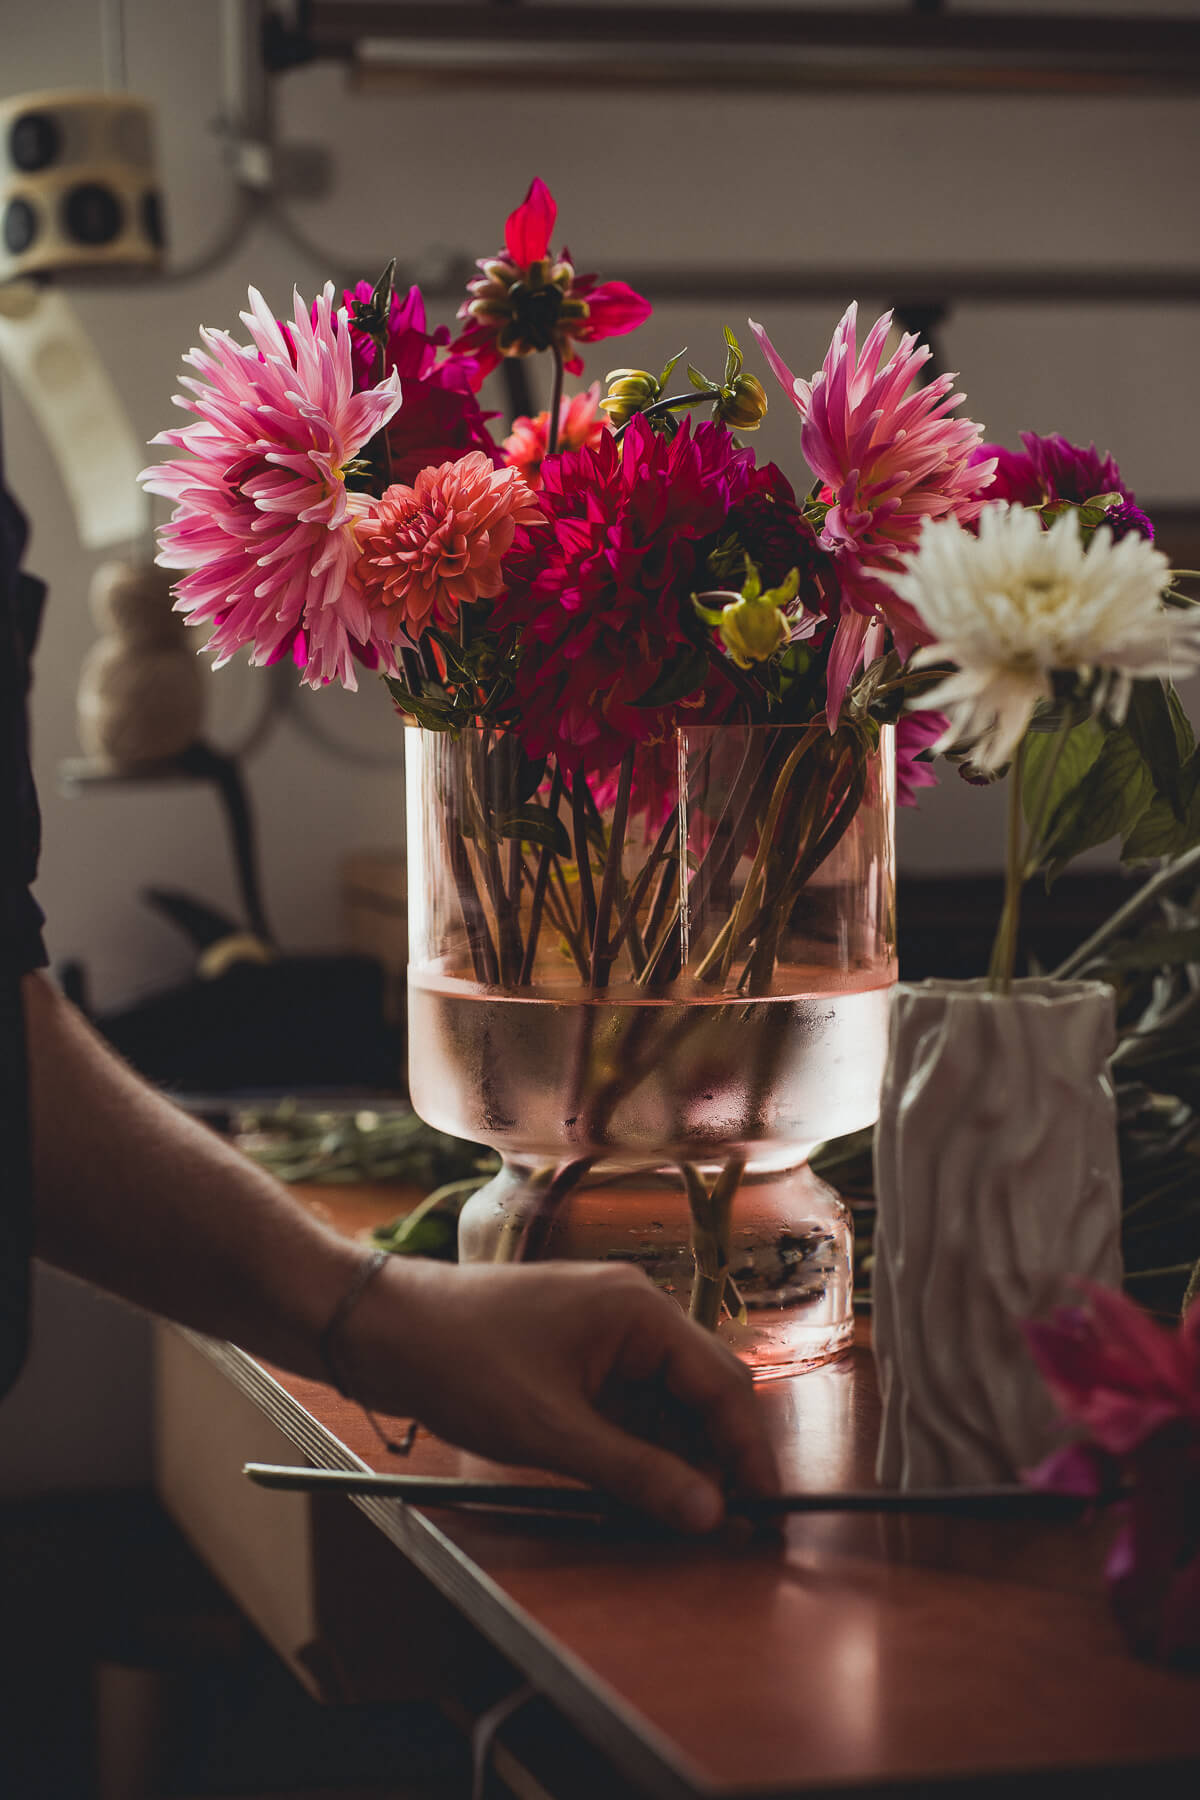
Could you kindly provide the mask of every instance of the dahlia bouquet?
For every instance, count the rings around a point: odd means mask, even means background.
[[[904,699],[931,683],[904,665],[929,632],[891,584],[927,517],[973,522],[996,465],[979,454],[980,427],[952,417],[961,400],[947,375],[920,385],[929,350],[906,335],[885,359],[890,314],[859,343],[852,305],[813,384],[794,379],[760,327],[751,327],[798,413],[811,482],[804,494],[738,440],[761,423],[768,396],[728,330],[723,374],[711,379],[689,364],[682,392],[666,392],[677,357],[659,374],[624,368],[577,394],[563,393],[564,377],[582,372],[581,349],[640,325],[652,309],[624,283],[577,274],[567,254],[551,250],[557,208],[537,179],[459,308],[462,330],[428,329],[421,292],[393,293],[392,273],[336,297],[331,287],[280,321],[254,289],[243,317],[250,343],[204,329],[176,401],[195,421],[155,438],[175,454],[142,477],[176,509],[160,535],[159,563],[179,571],[176,608],[208,634],[216,668],[245,647],[256,665],[291,657],[306,685],[356,688],[360,669],[380,672],[399,712],[428,731],[489,730],[512,737],[522,758],[519,844],[562,843],[547,800],[555,775],[575,809],[590,815],[596,791],[631,781],[634,756],[667,745],[677,724],[826,724],[831,741],[815,758],[826,770],[877,744],[881,725],[896,723],[900,800],[932,780],[928,746],[945,721],[903,714]],[[551,407],[497,441],[477,390],[503,357],[548,354],[554,374]],[[502,931],[484,961],[515,982],[526,957],[506,957]]]
[[[566,250],[554,251],[555,201],[536,179],[459,307],[460,331],[429,327],[420,291],[393,292],[393,271],[336,297],[331,285],[284,321],[251,289],[245,341],[204,329],[176,402],[193,420],[156,438],[172,452],[142,479],[175,506],[157,560],[178,572],[177,609],[207,632],[216,667],[245,647],[256,665],[292,658],[307,685],[356,687],[360,669],[379,674],[396,709],[429,742],[456,746],[437,777],[456,932],[476,983],[512,994],[772,997],[783,943],[813,881],[827,878],[893,734],[900,802],[932,780],[931,751],[974,732],[977,764],[1003,764],[1029,724],[1055,726],[1049,756],[1029,749],[1013,787],[1033,798],[1041,846],[1081,847],[1080,811],[1104,816],[1123,765],[1107,731],[1126,731],[1152,759],[1145,832],[1182,823],[1194,784],[1178,711],[1165,695],[1123,719],[1129,676],[1161,674],[1164,579],[1143,519],[1110,465],[1047,439],[1017,457],[985,447],[948,374],[928,378],[929,349],[880,318],[861,341],[851,305],[811,383],[795,377],[760,326],[749,327],[798,418],[807,471],[800,488],[741,442],[765,416],[768,395],[728,330],[720,373],[622,368],[571,394],[589,346],[640,326],[651,306],[624,283],[578,274]],[[549,1212],[595,1158],[614,1110],[679,1041],[675,1024],[659,1044],[641,1019],[642,1039],[598,1052],[585,1033],[571,1058],[581,1153],[536,1172]],[[727,1300],[728,1207],[740,1174],[739,1150],[713,1179],[685,1165],[704,1277],[694,1309],[711,1325]],[[1077,628],[1026,643],[1019,596],[1011,602],[1005,653],[978,660],[974,638],[1024,534],[1021,593],[1059,593]],[[541,355],[552,369],[550,406],[499,439],[478,390],[502,358]],[[1144,596],[1124,637],[1119,621],[1126,573]],[[993,493],[1026,506],[979,518]],[[685,819],[680,785],[707,796]],[[921,703],[941,696],[956,723]]]

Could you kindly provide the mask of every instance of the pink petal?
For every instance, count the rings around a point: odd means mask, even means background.
[[[557,214],[556,204],[545,183],[535,177],[523,202],[506,220],[505,241],[509,257],[519,268],[526,268],[532,263],[546,258]]]

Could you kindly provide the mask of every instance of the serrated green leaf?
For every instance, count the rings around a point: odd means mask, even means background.
[[[696,647],[678,661],[668,664],[654,683],[632,703],[637,707],[645,709],[662,707],[686,697],[703,684],[709,668],[709,654],[706,648]]]
[[[545,807],[531,803],[509,813],[495,821],[495,829],[498,836],[504,839],[515,839],[549,847],[561,856],[570,857],[572,846],[564,825],[557,815],[552,815]]]
[[[660,390],[664,389],[676,365],[686,353],[686,346],[685,348],[671,356],[665,365],[658,379],[658,383]]]
[[[1134,680],[1125,725],[1152,774],[1157,793],[1165,798],[1178,821],[1183,822],[1185,814],[1181,777],[1181,762],[1176,723],[1163,683],[1156,679]]]
[[[1051,821],[1041,849],[1041,859],[1052,851],[1052,861],[1046,875],[1048,887],[1074,857],[1117,836],[1126,838],[1154,798],[1154,783],[1149,769],[1131,735],[1123,727],[1108,732],[1101,751],[1081,781],[1065,797]]]
[[[1105,741],[1104,729],[1091,718],[1071,729],[1064,740],[1045,734],[1028,735],[1025,742],[1022,790],[1022,805],[1027,825],[1033,825],[1032,811],[1039,807],[1043,821],[1052,826],[1065,799],[1081,782],[1098,758]],[[1044,793],[1047,771],[1057,754],[1058,760],[1051,778],[1049,794]],[[1042,844],[1050,843],[1050,830],[1043,829]]]

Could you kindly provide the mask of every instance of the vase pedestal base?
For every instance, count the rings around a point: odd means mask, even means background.
[[[848,1352],[853,1338],[851,1222],[842,1200],[803,1163],[787,1167],[747,1167],[732,1207],[726,1295],[716,1332],[762,1382],[802,1373]],[[460,1260],[470,1262],[539,1259],[634,1263],[685,1311],[690,1308],[697,1264],[692,1246],[693,1222],[683,1178],[675,1167],[625,1169],[599,1164],[548,1211],[543,1204],[547,1170],[508,1161],[492,1182],[469,1200],[460,1219]]]

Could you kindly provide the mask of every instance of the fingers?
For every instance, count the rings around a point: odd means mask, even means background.
[[[679,1320],[683,1329],[673,1335],[664,1377],[670,1392],[694,1413],[731,1487],[744,1493],[769,1495],[780,1491],[781,1481],[776,1456],[767,1431],[764,1413],[755,1400],[751,1372],[717,1340],[687,1320]]]
[[[580,1478],[669,1527],[692,1535],[714,1531],[724,1516],[724,1499],[718,1486],[684,1460],[627,1433],[595,1413],[572,1421],[574,1428],[558,1447],[562,1466]]]

